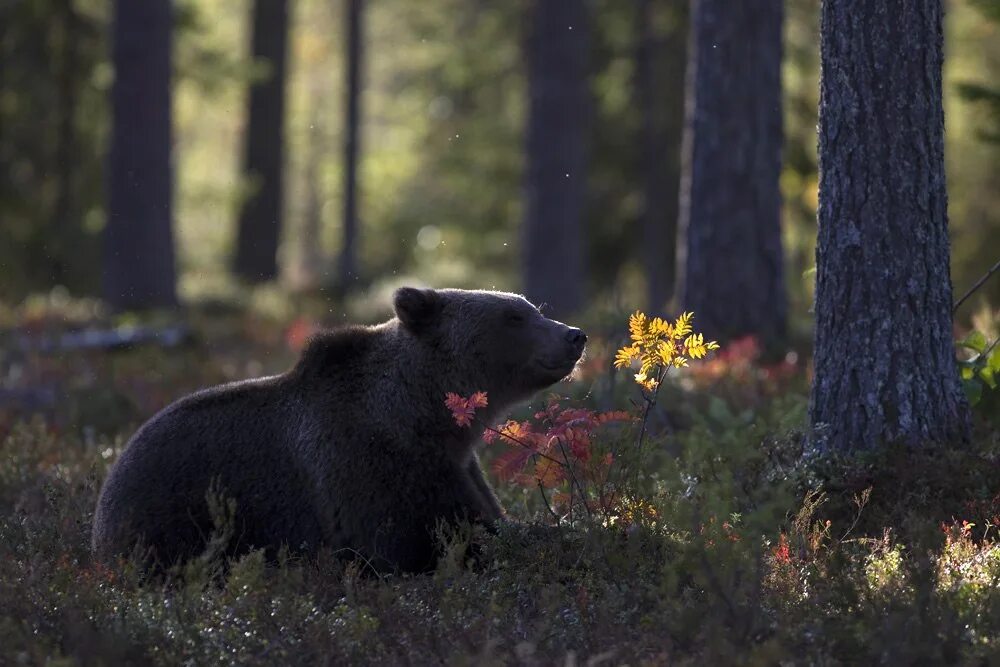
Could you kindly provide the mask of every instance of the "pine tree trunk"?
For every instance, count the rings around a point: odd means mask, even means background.
[[[251,186],[251,192],[243,204],[239,218],[234,265],[235,274],[250,283],[272,280],[278,276],[278,253],[283,203],[284,125],[288,22],[287,0],[255,0],[253,9],[252,52],[256,61],[265,61],[268,66],[268,76],[252,85],[248,105],[248,125],[245,137],[244,173]]]
[[[176,304],[174,252],[172,232],[171,83],[172,2],[168,0],[117,0],[113,22],[113,57],[115,77],[111,95],[112,122],[108,172],[109,184],[108,218],[105,230],[104,287],[106,300],[116,309],[170,306]]]
[[[547,313],[563,317],[581,308],[584,293],[583,256],[583,211],[587,180],[586,137],[589,100],[587,77],[589,27],[585,0],[535,0],[531,33],[528,42],[529,116],[527,132],[526,207],[523,230],[524,290],[529,299],[538,304],[545,303]]]
[[[362,0],[347,0],[346,76],[347,82],[346,99],[346,121],[344,151],[344,207],[341,250],[338,277],[339,288],[347,292],[358,278],[357,250],[358,222],[357,216],[358,162],[360,147],[360,104],[363,45]]]
[[[75,125],[80,74],[79,69],[79,22],[72,0],[64,0],[58,6],[60,23],[62,28],[58,78],[58,120],[56,158],[56,191],[49,246],[51,261],[51,280],[57,284],[65,285],[70,278],[68,267],[73,242],[80,242],[81,221],[75,202],[76,147],[77,139]]]
[[[305,199],[301,225],[296,236],[297,256],[290,272],[288,282],[293,289],[300,291],[311,291],[322,285],[321,277],[324,273],[321,230],[323,201],[320,168],[321,160],[327,149],[326,143],[317,137],[313,137],[305,149],[306,154],[303,177],[305,185]],[[327,106],[323,95],[314,94],[310,96],[311,117],[310,126],[314,128],[321,127],[320,114],[326,112]]]
[[[812,401],[812,424],[824,427],[826,447],[838,451],[872,448],[893,441],[915,446],[931,442],[957,442],[968,438],[968,406],[960,388],[952,338],[951,293],[943,147],[944,133],[942,98],[942,0],[890,0],[868,3],[825,0],[822,4],[820,134],[820,198],[817,258],[815,373]]]
[[[640,139],[641,165],[643,180],[643,208],[641,214],[644,265],[647,278],[647,299],[649,312],[661,312],[673,294],[676,269],[675,263],[680,174],[680,147],[683,130],[684,69],[686,60],[687,3],[676,0],[664,3],[653,0],[637,0],[637,38],[635,87],[642,120]],[[657,15],[666,12],[671,15],[666,19],[660,19]]]
[[[727,339],[751,334],[767,346],[784,337],[787,309],[780,230],[781,199],[779,189],[782,141],[781,73],[783,0],[736,2],[729,0],[694,0],[692,20],[681,211],[682,251],[679,255],[680,306],[695,313],[698,326],[709,338]]]

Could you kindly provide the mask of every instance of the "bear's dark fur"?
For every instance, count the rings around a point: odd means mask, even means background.
[[[158,567],[184,561],[202,552],[213,525],[205,495],[214,487],[237,503],[229,555],[263,547],[273,556],[282,545],[307,556],[321,546],[365,559],[380,571],[423,571],[435,565],[435,524],[466,519],[492,523],[504,513],[483,475],[472,447],[479,429],[457,426],[444,404],[445,393],[487,392],[490,405],[476,414],[489,423],[501,417],[506,408],[567,376],[581,356],[586,338],[581,331],[549,319],[520,296],[498,292],[402,288],[393,296],[397,318],[373,327],[350,327],[319,335],[309,343],[296,367],[282,375],[239,382],[197,392],[167,407],[137,430],[111,471],[99,497],[93,528],[93,549],[103,559],[129,553],[138,543],[146,547]]]

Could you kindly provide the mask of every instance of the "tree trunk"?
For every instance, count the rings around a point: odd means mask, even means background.
[[[891,0],[867,3],[823,0],[821,33],[820,168],[819,232],[817,254],[815,373],[811,412],[814,426],[825,426],[824,440],[829,450],[844,451],[876,447],[881,443],[900,442],[913,447],[930,442],[958,442],[969,437],[968,408],[960,387],[952,338],[951,292],[943,148],[944,132],[942,98],[942,0]]]
[[[293,266],[288,281],[293,289],[301,291],[309,291],[314,290],[321,285],[325,267],[322,249],[322,237],[321,233],[323,201],[320,168],[322,159],[327,149],[326,142],[321,140],[321,133],[317,130],[317,136],[312,137],[305,149],[306,154],[303,178],[305,191],[305,200],[301,227],[298,231],[296,242],[298,247],[297,260]],[[317,128],[321,127],[320,114],[327,111],[325,96],[313,92],[310,98],[311,118],[310,127]]]
[[[564,316],[579,309],[582,305],[584,289],[583,258],[583,210],[586,191],[586,135],[589,100],[587,73],[589,27],[585,0],[535,0],[532,29],[528,41],[529,116],[527,132],[526,207],[523,231],[524,289],[529,299],[538,304],[545,303],[549,314]]]
[[[75,205],[76,175],[76,121],[79,73],[79,22],[72,0],[64,0],[59,5],[59,16],[62,29],[58,77],[58,119],[56,161],[56,190],[49,248],[51,259],[51,279],[55,284],[66,285],[70,277],[68,267],[72,244],[80,241],[80,228],[79,211]]]
[[[278,252],[283,202],[284,124],[288,23],[287,0],[255,0],[253,9],[252,52],[256,62],[266,61],[268,68],[267,77],[251,85],[248,107],[248,126],[245,137],[244,173],[251,185],[251,192],[243,204],[239,218],[234,269],[237,275],[248,282],[254,283],[275,279],[278,274]]]
[[[779,188],[782,140],[781,74],[783,1],[733,2],[729,0],[694,0],[691,31],[692,49],[689,65],[684,177],[682,185],[681,224],[684,240],[679,258],[681,307],[695,312],[699,328],[709,337],[725,339],[751,334],[768,346],[784,337],[787,310],[780,229],[781,202]]]
[[[676,0],[660,4],[654,0],[637,0],[636,95],[642,118],[640,145],[643,182],[643,207],[641,213],[643,257],[647,279],[647,298],[649,312],[661,312],[673,294],[676,268],[675,264],[680,172],[680,147],[683,130],[683,96],[687,33],[687,3]],[[658,20],[657,13],[670,12],[666,20]],[[667,28],[657,30],[665,22]]]
[[[357,215],[358,161],[360,146],[360,98],[363,45],[362,0],[347,0],[346,97],[346,121],[344,151],[344,207],[341,251],[338,276],[338,287],[346,292],[358,278],[357,247],[358,225]]]
[[[106,299],[116,309],[168,306],[176,304],[174,253],[172,227],[171,118],[171,76],[172,0],[119,0],[115,4],[113,24],[113,57],[115,77],[111,95],[112,123],[108,173],[109,183],[108,219],[105,230],[104,287]]]

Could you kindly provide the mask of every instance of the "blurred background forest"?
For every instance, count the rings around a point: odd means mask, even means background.
[[[673,293],[689,24],[688,3],[682,0],[568,3],[585,59],[579,72],[586,111],[570,124],[578,131],[580,173],[568,173],[559,243],[582,243],[581,262],[565,266],[552,242],[526,258],[525,238],[541,232],[526,222],[531,85],[532,36],[541,22],[567,19],[523,1],[469,0],[305,0],[260,2],[256,13],[248,0],[175,0],[172,13],[143,9],[119,16],[118,31],[159,21],[173,43],[167,94],[172,96],[168,155],[173,169],[165,221],[141,224],[171,225],[174,245],[136,242],[177,267],[174,275],[146,257],[113,271],[107,231],[114,153],[113,81],[130,54],[114,50],[115,8],[110,0],[33,0],[0,4],[0,301],[13,306],[32,295],[108,296],[118,308],[213,301],[299,292],[354,296],[359,303],[404,282],[523,291],[532,266],[552,262],[560,279],[580,284],[576,303],[664,309]],[[993,264],[1000,241],[1000,146],[994,110],[1000,83],[1000,29],[992,2],[950,0],[946,20],[945,103],[953,282],[957,297]],[[806,324],[812,296],[817,197],[818,3],[813,0],[785,2],[781,72],[784,136],[780,177],[782,238],[790,313]],[[115,290],[134,273],[158,272],[177,288],[115,303]],[[276,247],[267,249],[268,220],[253,222],[253,199],[275,211]],[[976,298],[1000,302],[1000,281],[990,281]],[[125,128],[127,141],[160,141],[153,132]],[[239,258],[241,219],[255,248]],[[160,71],[146,63],[137,76],[142,87]],[[279,185],[267,182],[267,162],[280,165]],[[352,146],[357,157],[356,179],[348,174]],[[287,62],[268,60],[267,51],[287,54]],[[351,70],[357,73],[357,96],[351,96]],[[256,126],[248,117],[255,104],[261,116]],[[352,107],[357,115],[357,140],[351,132]],[[268,270],[268,251],[277,259],[277,271]]]

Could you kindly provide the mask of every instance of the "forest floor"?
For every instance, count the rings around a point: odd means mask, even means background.
[[[134,429],[163,405],[202,386],[286,369],[312,326],[241,311],[192,314],[185,341],[65,350],[84,339],[59,336],[69,330],[100,323],[86,304],[37,305],[0,312],[0,662],[0,664],[733,664],[980,664],[1000,657],[1000,429],[978,413],[971,444],[913,452],[891,449],[850,459],[819,455],[806,431],[808,367],[804,353],[765,364],[750,341],[735,345],[668,382],[648,423],[643,465],[618,481],[616,512],[565,508],[572,487],[554,485],[546,499],[523,477],[491,478],[515,522],[494,534],[461,534],[446,538],[441,564],[431,575],[377,577],[331,556],[267,566],[258,551],[229,564],[221,576],[216,562],[189,567],[165,584],[141,583],[132,563],[97,564],[88,549],[95,498],[109,467]],[[638,392],[628,373],[611,371],[610,355],[621,341],[595,341],[577,379],[554,388],[568,408],[633,411]],[[593,432],[594,441],[635,440],[628,427]],[[484,463],[495,471],[506,450],[498,441],[485,446]],[[605,331],[626,330],[621,317],[609,319]]]

